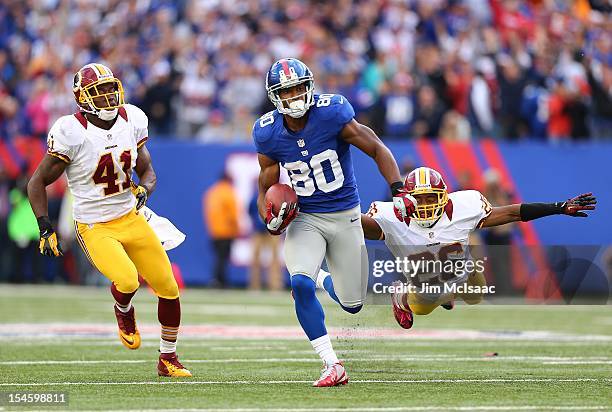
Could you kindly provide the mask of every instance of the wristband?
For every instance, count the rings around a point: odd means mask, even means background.
[[[564,213],[563,212],[563,206],[564,202],[558,202],[554,203],[525,203],[521,204],[520,209],[520,220],[524,222],[551,215],[560,214]]]
[[[403,183],[400,181],[395,181],[397,182],[393,182],[390,186],[392,195],[395,196],[400,192],[401,192],[404,187]]]
[[[37,218],[37,221],[39,229],[41,234],[45,232],[52,232],[53,228],[49,219],[48,216],[42,216]]]

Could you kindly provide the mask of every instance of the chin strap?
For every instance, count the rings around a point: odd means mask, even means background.
[[[110,121],[116,118],[118,114],[118,108],[114,108],[116,109],[108,110],[100,110],[100,111],[97,115],[100,119],[106,121]]]

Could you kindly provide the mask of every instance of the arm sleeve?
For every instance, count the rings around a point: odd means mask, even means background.
[[[378,224],[382,231],[385,238],[389,232],[392,225],[396,218],[393,211],[393,204],[390,202],[380,202],[376,201],[378,202],[373,202],[368,210],[367,215],[374,219]]]
[[[141,110],[137,108],[135,123],[135,132],[137,148],[141,147],[147,142],[148,138],[148,118],[146,114]]]
[[[148,118],[144,111],[138,107],[127,103],[124,107],[131,122],[134,128],[134,138],[136,142],[137,148],[141,147],[147,142],[148,138]]]
[[[47,141],[47,154],[58,158],[69,164],[76,155],[77,147],[70,142],[69,130],[62,123],[62,119],[58,119],[49,131]]]
[[[335,95],[333,99],[336,107],[336,120],[339,127],[343,127],[354,118],[355,112],[352,106],[348,100],[344,96],[340,95]]]
[[[492,210],[492,206],[488,200],[478,191],[474,191],[477,198],[478,209],[475,213],[474,223],[475,223],[474,229],[481,228],[485,218],[491,214]]]
[[[263,127],[261,127],[260,122],[261,118],[257,119],[253,126],[252,135],[253,141],[256,148],[257,153],[264,155],[274,160],[278,160],[276,158],[274,140],[272,136],[271,128],[273,122],[267,124]]]

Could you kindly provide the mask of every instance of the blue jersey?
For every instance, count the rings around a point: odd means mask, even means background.
[[[280,163],[288,172],[293,187],[297,194],[300,211],[308,213],[327,213],[351,209],[360,203],[351,158],[350,145],[339,136],[344,126],[353,119],[355,113],[350,103],[342,95],[328,94],[314,95],[314,104],[309,108],[306,126],[298,132],[293,132],[285,127],[282,114],[275,110],[264,115],[255,122],[253,129],[253,138],[258,152]]]

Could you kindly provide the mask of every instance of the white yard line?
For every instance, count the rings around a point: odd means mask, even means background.
[[[543,364],[548,365],[585,365],[590,364],[594,365],[599,364],[612,364],[612,360],[588,360],[586,361],[552,361],[542,362]]]
[[[506,331],[463,329],[419,329],[408,332],[396,327],[374,328],[363,328],[331,327],[328,334],[341,340],[368,339],[381,339],[405,341],[431,340],[450,341],[474,341],[491,340],[495,341],[582,342],[612,342],[612,335],[594,335],[563,333],[548,331]],[[116,336],[116,325],[108,323],[77,323],[56,322],[52,323],[26,323],[0,324],[0,339],[27,341],[31,339],[45,339],[63,337],[68,339],[103,338]],[[224,324],[186,324],[181,327],[181,338],[252,340],[256,338],[274,340],[304,340],[303,332],[299,326],[230,325]],[[144,338],[157,338],[159,334],[159,324],[143,323],[138,326]]]
[[[561,357],[539,356],[497,356],[493,357],[477,356],[467,357],[448,355],[432,355],[425,354],[407,357],[389,356],[355,357],[345,357],[344,360],[350,362],[504,362],[508,361],[513,362],[521,361],[526,362],[536,362],[546,364],[612,364],[612,358],[606,357]],[[0,365],[10,366],[15,365],[75,365],[98,364],[127,364],[150,363],[152,359],[108,359],[106,360],[26,360],[0,361]],[[315,357],[289,358],[277,357],[273,358],[227,358],[205,359],[184,359],[184,363],[302,363],[320,363],[321,361]]]
[[[489,339],[458,341],[447,341],[419,339],[409,343],[411,348],[465,348],[476,349],[480,347],[484,350],[493,349],[498,351],[502,348],[519,346],[524,347],[544,346],[551,347],[576,347],[591,346],[599,342],[585,341],[572,342],[515,340],[500,340],[494,339]],[[251,340],[243,339],[238,339],[239,343],[234,340],[223,338],[209,338],[185,337],[181,336],[179,347],[192,347],[213,350],[221,350],[219,344],[228,343],[223,348],[228,351],[235,350],[239,351],[258,350],[280,350],[284,351],[288,349],[288,344],[295,343],[295,339],[283,339],[273,340],[255,339]],[[119,344],[118,338],[114,337],[103,338],[95,337],[82,337],[59,336],[55,337],[35,338],[29,341],[20,340],[17,344],[21,347],[60,344],[69,342],[70,346],[76,346],[107,347],[111,345]],[[354,347],[353,341],[335,339],[334,346],[339,353]],[[404,348],[407,343],[403,340],[388,340],[383,343],[386,348],[393,348],[397,346]],[[144,341],[140,346],[154,348],[160,346],[157,341]],[[312,349],[287,351],[286,354],[312,354]],[[4,342],[4,345],[9,345],[14,342],[14,338],[0,337],[0,342]],[[358,349],[366,353],[376,353],[376,351]]]
[[[430,411],[520,411],[543,410],[565,411],[586,410],[609,410],[609,406],[575,406],[569,405],[557,406],[545,405],[541,406],[533,405],[514,405],[510,406],[490,405],[476,405],[472,406],[432,406],[368,407],[332,408],[290,408],[291,412],[365,412],[369,411],[382,412],[407,412]],[[217,409],[212,408],[208,409],[152,409],[130,410],[119,410],[122,412],[164,412],[168,411],[179,412],[286,412],[289,408],[219,408]],[[92,411],[81,411],[84,412],[94,412]]]

